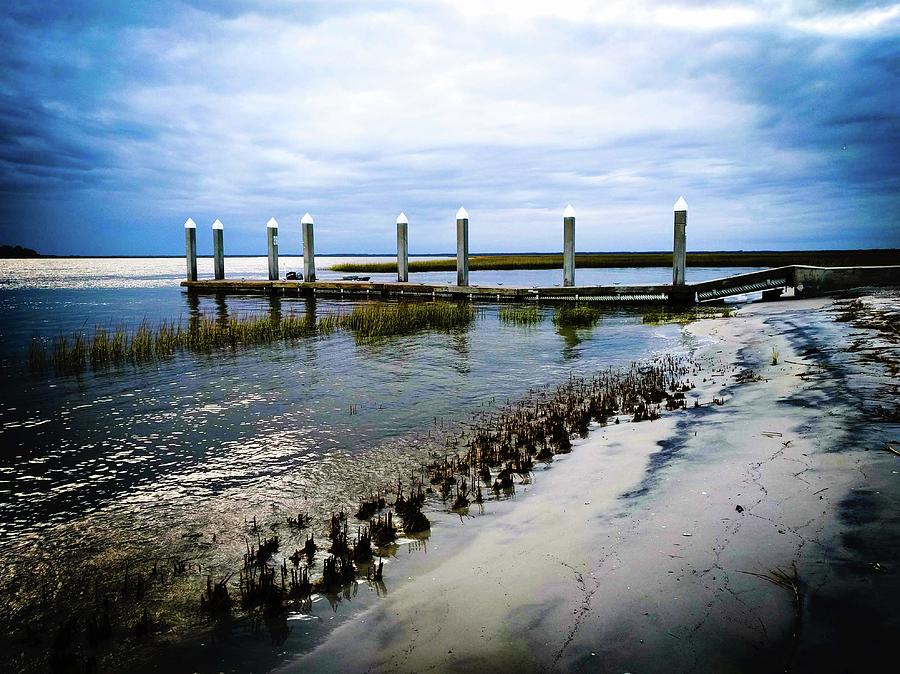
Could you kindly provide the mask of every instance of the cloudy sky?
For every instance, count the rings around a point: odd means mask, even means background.
[[[683,193],[689,204],[689,250],[900,247],[900,3],[808,0],[746,4],[596,0],[221,1],[5,2],[0,19],[0,241],[56,254],[177,254],[183,251],[183,221],[196,219],[201,254],[211,250],[210,222],[224,220],[227,253],[263,253],[267,218],[280,220],[282,253],[300,252],[299,217],[308,209],[315,218],[319,252],[392,252],[395,216],[402,210],[409,216],[411,252],[445,252],[454,249],[454,213],[461,204],[469,210],[472,251],[560,251],[562,210],[571,201],[578,214],[578,250],[667,250],[671,245],[671,204]]]

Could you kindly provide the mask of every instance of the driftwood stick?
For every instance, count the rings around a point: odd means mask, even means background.
[[[899,451],[889,443],[885,443],[884,445],[884,449],[898,456],[900,456],[900,451]]]

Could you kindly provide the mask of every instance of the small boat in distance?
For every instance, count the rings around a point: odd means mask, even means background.
[[[369,281],[371,277],[369,276],[350,275],[341,277],[341,280],[348,281]]]

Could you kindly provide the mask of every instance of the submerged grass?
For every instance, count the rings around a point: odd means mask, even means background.
[[[693,307],[684,311],[671,311],[664,309],[653,310],[643,314],[642,321],[645,324],[657,324],[676,323],[685,324],[705,318],[728,318],[733,316],[733,311],[729,308],[721,308]]]
[[[499,311],[499,320],[502,322],[523,325],[532,325],[540,323],[544,317],[536,306],[531,307],[502,307]]]
[[[186,327],[174,322],[164,322],[153,328],[145,323],[130,331],[123,327],[113,329],[101,326],[96,327],[90,339],[80,332],[56,336],[49,344],[36,336],[30,343],[27,359],[30,370],[40,372],[51,366],[58,374],[76,373],[88,366],[97,369],[131,363],[139,364],[167,358],[178,352],[210,353],[215,351],[332,334],[339,330],[348,330],[361,342],[393,335],[409,334],[428,329],[451,330],[468,326],[475,317],[475,310],[469,305],[443,302],[395,304],[369,304],[357,307],[345,316],[329,315],[318,317],[292,314],[279,318],[267,316],[236,316],[223,321],[207,316],[191,318]]]
[[[575,305],[573,306],[561,306],[557,308],[553,318],[553,323],[559,327],[592,327],[602,319],[602,311],[598,308],[585,305]]]

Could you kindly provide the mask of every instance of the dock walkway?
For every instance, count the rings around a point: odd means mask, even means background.
[[[793,288],[797,296],[864,286],[883,286],[900,285],[900,266],[840,267],[817,267],[792,265],[677,286],[666,285],[546,287],[482,286],[461,286],[390,281],[380,282],[345,280],[314,281],[229,279],[184,281],[180,284],[190,292],[273,295],[294,295],[310,297],[393,299],[408,298],[480,301],[519,301],[559,302],[566,301],[620,303],[654,303],[688,305],[754,292],[779,293],[787,288]]]

